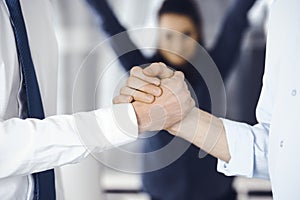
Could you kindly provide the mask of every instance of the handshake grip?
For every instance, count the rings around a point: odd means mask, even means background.
[[[210,114],[195,107],[195,103],[191,96],[186,83],[185,84],[183,72],[174,72],[162,63],[155,63],[144,69],[137,67],[132,68],[130,75],[125,86],[120,90],[120,95],[114,98],[113,103],[132,103],[136,113],[139,127],[139,132],[160,130],[165,129],[171,134],[180,137],[201,148],[199,156],[203,157],[208,153],[215,157],[227,162],[231,159],[224,126],[222,120]]]
[[[154,63],[144,69],[134,66],[130,72],[130,76],[127,81],[125,86],[120,91],[120,95],[114,98],[113,103],[117,104],[122,103],[132,103],[136,114],[139,127],[139,132],[160,130],[167,129],[184,119],[191,110],[195,107],[195,103],[185,82],[183,73],[178,71],[174,72],[168,68],[164,63]]]

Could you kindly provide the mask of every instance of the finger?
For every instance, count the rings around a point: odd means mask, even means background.
[[[129,103],[130,103],[134,100],[132,96],[126,95],[120,95],[115,97],[114,96],[113,103],[114,104]]]
[[[175,71],[174,76],[173,77],[180,80],[184,80],[185,78],[184,73],[180,71]]]
[[[123,87],[120,91],[121,95],[124,95],[133,97],[134,100],[137,101],[145,103],[152,103],[155,99],[156,98],[152,95],[142,92],[139,91],[128,87]]]
[[[163,93],[162,92],[161,88],[152,84],[150,84],[147,82],[136,77],[130,76],[127,81],[127,86],[133,89],[138,90],[142,92],[147,93],[154,96],[159,96]]]
[[[175,72],[174,76],[171,78],[161,80],[161,86],[165,86],[166,87],[174,93],[180,93],[180,91],[184,91],[188,90],[188,88],[186,82],[184,80],[184,76],[182,72]]]
[[[143,70],[143,72],[146,76],[155,77],[159,77],[161,79],[169,78],[173,76],[174,74],[174,72],[170,69],[163,63],[159,62],[161,63],[154,63],[152,64],[148,67]]]
[[[160,84],[160,79],[159,79],[155,77],[148,76],[143,73],[143,69],[140,67],[136,67],[138,66],[134,67],[130,70],[130,75],[138,78],[145,81],[146,82],[150,83],[151,84],[155,84],[153,85],[159,86]]]
[[[166,78],[162,80],[161,79],[161,84],[167,84],[171,82],[173,83],[176,82],[174,83],[179,82],[183,82],[184,80],[184,74],[180,71],[175,71],[174,75],[170,78]]]

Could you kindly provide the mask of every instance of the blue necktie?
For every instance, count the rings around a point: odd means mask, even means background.
[[[28,41],[27,33],[19,0],[5,0],[10,13],[10,17],[15,37],[16,44],[18,55],[19,62],[21,67],[23,76],[24,86],[26,97],[26,106],[24,106],[27,112],[27,116],[24,117],[31,118],[44,119],[44,114],[42,102],[39,88],[32,59]],[[55,200],[55,191],[54,170],[52,169],[47,171],[33,174],[35,185],[34,200]]]

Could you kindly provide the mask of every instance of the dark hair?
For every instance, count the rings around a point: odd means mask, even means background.
[[[188,17],[192,20],[194,24],[197,28],[199,35],[199,42],[202,42],[203,38],[202,29],[202,20],[200,10],[194,0],[165,0],[162,5],[158,12],[158,16],[161,17],[163,14],[170,13],[178,14],[183,15]]]

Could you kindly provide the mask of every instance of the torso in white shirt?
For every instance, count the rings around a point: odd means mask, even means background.
[[[89,141],[93,141],[93,145],[89,144],[89,150],[94,150],[98,152],[134,141],[138,135],[138,130],[136,116],[133,108],[131,104],[122,104],[89,112],[78,113],[73,115],[56,115],[57,93],[58,50],[51,17],[51,8],[49,0],[20,0],[28,36],[31,53],[40,89],[46,119],[42,120],[33,119],[23,120],[18,119],[19,115],[19,105],[18,94],[20,87],[20,73],[14,35],[10,22],[9,14],[4,0],[0,0],[0,27],[1,31],[0,38],[0,139],[0,199],[6,200],[7,199],[28,200],[32,199],[33,189],[33,183],[30,174],[62,166],[68,164],[77,163],[89,155],[81,134],[89,133]],[[57,199],[63,199],[62,191],[58,180],[58,173],[56,173],[56,195]]]
[[[262,90],[259,102],[257,108],[257,119],[259,123],[255,126],[249,126],[242,123],[227,121],[224,124],[226,129],[228,145],[232,156],[229,163],[218,162],[218,169],[228,175],[234,175],[234,174],[267,178],[271,179],[273,194],[275,200],[290,199],[300,199],[300,186],[299,182],[300,178],[299,172],[300,166],[300,130],[299,126],[300,112],[300,28],[299,24],[300,18],[300,0],[274,0],[271,10],[267,42],[266,64]]]
[[[58,54],[56,40],[52,24],[50,2],[46,0],[20,0],[24,18],[27,29],[31,52],[42,96],[43,104],[46,116],[50,116],[56,114],[57,88],[57,80]],[[15,117],[19,117],[19,103],[17,98],[20,87],[20,73],[14,35],[10,22],[9,13],[4,0],[0,2],[0,25],[1,29],[0,40],[0,120],[3,121]],[[0,180],[0,199],[6,200],[11,199],[32,199],[33,185],[31,176],[17,176]]]
[[[274,90],[274,109],[272,115],[272,121],[270,129],[269,142],[269,163],[270,175],[275,199],[300,199],[299,189],[300,190],[299,178],[300,179],[299,173],[300,165],[299,155],[300,149],[300,130],[299,126],[300,112],[300,39],[300,28],[299,24],[300,18],[300,11],[299,13],[300,4],[300,0],[278,0],[274,2],[272,9],[269,34],[270,51],[267,65],[270,69],[274,68],[273,80]]]

